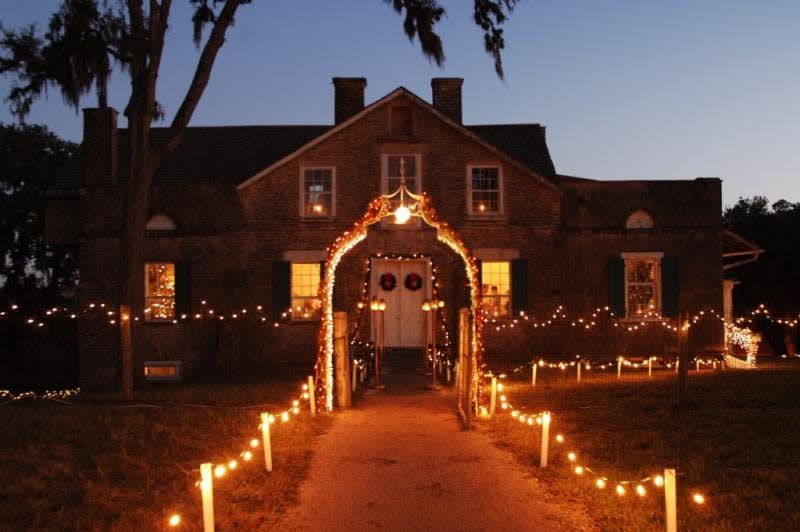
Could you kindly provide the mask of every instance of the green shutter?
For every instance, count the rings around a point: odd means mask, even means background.
[[[612,258],[609,262],[609,307],[616,317],[625,317],[625,271],[624,260],[620,258]]]
[[[511,290],[512,294],[511,301],[511,310],[514,317],[519,316],[520,312],[528,309],[528,264],[526,259],[516,259],[511,261]]]
[[[272,281],[272,290],[273,310],[275,317],[280,317],[282,313],[291,307],[291,298],[290,294],[291,288],[291,263],[287,261],[277,261],[273,264]]]
[[[178,317],[183,314],[188,314],[190,311],[190,270],[188,262],[179,262],[175,264],[175,312]]]
[[[678,279],[677,262],[676,258],[667,256],[662,258],[661,263],[661,276],[662,288],[661,295],[662,307],[661,311],[663,316],[668,317],[674,317],[678,315]]]

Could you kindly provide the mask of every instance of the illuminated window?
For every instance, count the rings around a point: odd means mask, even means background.
[[[506,261],[500,262],[489,262],[483,261],[481,269],[481,291],[484,310],[491,316],[502,317],[511,315],[511,293],[510,270],[510,263]]]
[[[145,263],[145,305],[146,321],[171,320],[175,318],[175,263]]]
[[[177,381],[181,379],[181,362],[177,361],[145,361],[143,365],[144,367],[144,376],[147,381]]]
[[[174,232],[176,228],[174,221],[169,217],[163,214],[157,214],[149,219],[146,225],[145,230],[149,233],[167,233]]]
[[[646,317],[660,314],[660,304],[659,300],[660,288],[660,254],[653,255],[639,254],[628,254],[624,256],[625,262],[626,317]]]
[[[494,166],[468,166],[468,198],[469,214],[476,215],[495,215],[502,213],[501,193],[502,195],[502,176],[500,167]]]
[[[301,215],[304,217],[330,217],[334,215],[334,192],[335,188],[334,169],[330,167],[317,167],[313,168],[305,167],[301,169],[302,204],[301,207]]]
[[[321,303],[318,297],[320,282],[321,265],[317,262],[313,263],[291,263],[291,297],[292,319],[296,320],[313,319],[319,318],[320,314]]]

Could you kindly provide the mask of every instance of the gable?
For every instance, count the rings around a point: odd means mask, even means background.
[[[473,142],[490,151],[500,160],[518,168],[530,177],[560,194],[560,188],[541,174],[553,176],[554,172],[541,127],[535,124],[521,125],[473,126],[473,130],[454,121],[441,113],[431,105],[401,86],[391,93],[368,106],[349,119],[323,133],[306,144],[255,174],[237,186],[239,190],[246,188],[285,164],[301,156],[309,150],[326,141],[338,133],[356,124],[372,113],[399,99],[406,100],[414,107],[432,115],[446,126],[458,133],[468,142]],[[519,139],[525,133],[530,133],[535,130],[536,134],[531,135],[531,145],[540,139],[540,146],[535,149],[526,149],[524,140]],[[497,144],[501,144],[508,150],[524,156],[529,163],[521,161],[508,152],[500,148]],[[532,163],[545,171],[538,174],[529,164]],[[488,141],[484,137],[493,139],[496,144]]]

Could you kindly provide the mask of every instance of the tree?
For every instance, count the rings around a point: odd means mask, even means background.
[[[157,83],[172,0],[120,0],[121,9],[101,11],[96,0],[65,0],[59,13],[67,13],[60,19],[74,21],[82,34],[98,38],[84,49],[82,39],[63,39],[66,56],[72,58],[68,63],[86,65],[87,69],[73,79],[76,83],[70,89],[66,77],[57,75],[56,63],[32,27],[20,33],[6,32],[2,47],[12,55],[0,60],[0,72],[16,73],[19,79],[28,81],[27,86],[15,86],[10,97],[13,111],[23,117],[28,111],[32,100],[40,96],[46,84],[55,84],[72,96],[74,88],[86,91],[92,80],[101,81],[109,75],[104,68],[113,64],[112,58],[126,68],[130,78],[131,92],[125,112],[128,121],[130,162],[121,233],[120,303],[137,312],[143,307],[143,251],[146,217],[152,180],[158,166],[175,151],[207,85],[218,53],[240,6],[252,0],[189,0],[193,9],[194,42],[201,49],[192,80],[164,136],[157,141],[151,137],[151,125],[160,116],[156,99]],[[405,13],[402,27],[409,39],[418,39],[424,55],[440,66],[445,58],[441,40],[435,31],[435,26],[446,12],[438,0],[383,0],[401,14]],[[474,21],[483,31],[485,49],[494,58],[497,75],[503,76],[501,55],[504,45],[502,26],[518,0],[474,0]],[[70,17],[77,9],[77,2],[87,17]],[[100,20],[114,31],[103,31],[95,25]],[[203,44],[203,31],[210,26],[210,33]],[[60,41],[48,37],[50,45]],[[93,60],[76,61],[76,56]]]
[[[28,305],[49,305],[58,302],[62,290],[74,288],[76,277],[75,263],[72,256],[64,250],[46,244],[44,240],[40,206],[43,193],[54,179],[71,166],[75,159],[78,147],[73,143],[62,140],[42,126],[17,126],[0,124],[0,291],[5,299]]]
[[[797,238],[800,228],[800,203],[792,203],[782,199],[770,205],[768,199],[759,195],[748,199],[740,198],[735,205],[726,209],[724,215],[725,222],[736,232],[756,243],[765,250],[757,262],[742,267],[736,271],[741,283],[737,291],[738,312],[748,312],[764,303],[769,309],[773,319],[791,318],[795,320],[800,309],[800,287],[797,282],[796,273],[797,265],[800,261],[800,243]],[[793,356],[796,352],[797,328],[763,321],[761,325],[766,337],[776,347],[785,347],[786,353]]]

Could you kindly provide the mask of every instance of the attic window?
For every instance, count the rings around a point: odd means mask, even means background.
[[[642,210],[637,210],[629,216],[626,222],[626,228],[635,230],[638,229],[652,229],[654,225],[652,217],[646,212]]]
[[[157,214],[148,221],[145,228],[147,232],[158,233],[174,232],[176,228],[174,221],[169,217],[163,214]]]
[[[405,135],[409,136],[413,134],[413,117],[411,107],[405,106],[394,106],[390,108],[390,133],[394,135]]]

